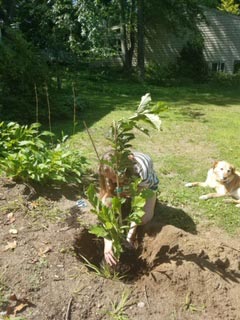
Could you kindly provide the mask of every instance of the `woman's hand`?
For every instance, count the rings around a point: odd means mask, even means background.
[[[112,241],[107,239],[104,239],[104,256],[106,263],[110,265],[111,266],[115,266],[117,263],[117,261],[114,255],[113,250]]]

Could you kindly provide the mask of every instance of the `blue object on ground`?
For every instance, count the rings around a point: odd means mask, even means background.
[[[81,199],[77,201],[76,204],[78,207],[83,208],[87,207],[87,202],[86,204],[85,200]]]

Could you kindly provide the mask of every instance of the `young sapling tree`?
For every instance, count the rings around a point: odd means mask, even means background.
[[[98,237],[102,237],[111,240],[113,244],[113,250],[116,258],[119,259],[123,249],[123,245],[125,236],[131,228],[131,223],[140,224],[144,213],[144,207],[147,199],[153,196],[153,190],[138,187],[141,179],[132,176],[125,187],[121,187],[119,182],[125,175],[127,169],[133,165],[129,157],[131,154],[131,142],[135,137],[133,130],[134,128],[149,136],[149,129],[142,126],[142,122],[148,123],[155,129],[160,130],[161,124],[159,113],[163,110],[164,104],[160,103],[156,105],[151,105],[151,97],[149,93],[141,97],[141,101],[136,111],[131,117],[117,121],[113,121],[108,132],[107,139],[110,143],[113,155],[110,161],[102,160],[101,161],[111,167],[116,174],[116,182],[117,186],[115,192],[117,194],[110,199],[110,205],[103,204],[97,195],[96,188],[92,185],[88,188],[87,193],[88,198],[93,207],[92,212],[97,215],[99,221],[99,225],[92,227],[90,231]],[[131,214],[126,218],[122,220],[122,205],[127,199],[121,195],[125,193],[131,198]]]

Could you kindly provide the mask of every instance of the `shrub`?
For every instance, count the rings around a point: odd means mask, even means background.
[[[222,86],[231,88],[235,87],[239,87],[240,83],[240,72],[236,73],[237,74],[232,74],[221,72],[217,72],[213,74],[212,73],[211,81],[214,85],[218,86]]]
[[[203,43],[201,38],[197,37],[196,36],[196,40],[188,41],[181,51],[179,56],[177,60],[177,70],[178,77],[184,78],[188,78],[198,82],[199,81],[203,81],[207,79],[209,75],[208,72],[208,67],[206,62],[205,61],[203,53]]]
[[[174,65],[170,64],[166,65],[167,66],[162,66],[156,63],[150,63],[146,68],[146,81],[147,81],[152,84],[161,85],[167,85],[174,81],[176,77],[176,68]]]
[[[27,182],[50,183],[81,183],[81,176],[85,169],[86,159],[77,152],[71,152],[67,150],[63,141],[54,146],[49,142],[45,141],[54,135],[47,131],[39,132],[40,124],[36,124],[22,126],[13,122],[7,124],[3,122],[0,125],[0,169],[5,172],[6,175],[13,178],[13,179]]]

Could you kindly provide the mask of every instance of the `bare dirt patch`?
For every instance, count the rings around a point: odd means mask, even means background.
[[[95,222],[95,218],[90,212],[90,205],[84,209],[76,207],[76,201],[81,194],[75,189],[70,189],[66,192],[59,190],[45,192],[44,197],[35,196],[34,200],[28,200],[29,189],[23,185],[17,185],[6,179],[0,182],[0,299],[1,311],[17,315],[29,320],[40,320],[119,319],[113,304],[121,301],[123,293],[129,294],[125,307],[125,314],[132,320],[178,319],[233,320],[240,319],[240,247],[239,240],[226,234],[222,230],[201,226],[197,228],[188,215],[182,210],[158,203],[153,221],[143,228],[139,228],[138,248],[133,252],[126,252],[121,259],[121,265],[129,267],[127,276],[121,280],[112,280],[101,277],[90,271],[84,264],[81,257],[83,254],[90,262],[99,266],[102,259],[102,239],[97,239],[88,232],[88,226]],[[188,228],[170,225],[164,213],[189,219]]]

